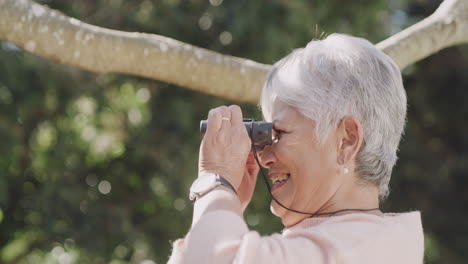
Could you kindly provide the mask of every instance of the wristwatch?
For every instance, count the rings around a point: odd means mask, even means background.
[[[217,173],[203,173],[199,175],[198,180],[195,180],[190,189],[190,193],[189,197],[191,201],[195,201],[199,198],[216,188],[218,186],[222,185],[232,190],[237,195],[235,188],[225,179]]]

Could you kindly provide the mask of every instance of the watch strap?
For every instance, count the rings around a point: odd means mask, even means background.
[[[218,180],[221,184],[222,185],[227,187],[233,191],[236,195],[238,195],[237,192],[231,183],[225,179],[225,178],[218,174],[216,174],[217,176],[217,182]]]
[[[217,173],[209,173],[215,176],[215,180],[213,184],[208,190],[201,192],[193,192],[191,187],[191,191],[189,196],[190,200],[194,202],[199,198],[210,192],[220,185],[224,186],[231,190],[237,195],[237,191],[235,189],[232,184],[223,177]],[[199,180],[201,178],[198,178],[194,183]]]

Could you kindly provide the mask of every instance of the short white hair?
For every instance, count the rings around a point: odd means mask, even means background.
[[[388,196],[389,190],[388,185],[391,177],[391,173],[397,159],[398,144],[403,133],[406,121],[407,101],[400,70],[393,60],[365,39],[353,37],[341,34],[333,34],[322,40],[312,40],[305,48],[297,49],[274,65],[263,88],[260,102],[263,114],[266,120],[271,121],[272,108],[274,101],[278,100],[297,109],[300,113],[316,122],[316,135],[322,144],[331,130],[337,127],[342,118],[349,115],[353,116],[361,123],[363,130],[363,143],[356,157],[356,171],[361,178],[361,182],[373,184],[379,188],[379,195],[382,201]]]

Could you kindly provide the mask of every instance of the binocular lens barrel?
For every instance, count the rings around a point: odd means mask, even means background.
[[[246,128],[250,138],[256,150],[262,150],[267,145],[272,145],[272,127],[273,127],[272,123],[260,121],[255,121],[252,119],[244,119],[243,122]],[[203,139],[207,126],[207,120],[201,120],[200,125],[200,129],[201,139]]]

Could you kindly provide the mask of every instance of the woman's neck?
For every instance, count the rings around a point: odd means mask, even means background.
[[[315,212],[318,214],[330,213],[331,214],[313,216],[300,214],[292,212],[287,212],[282,219],[283,223],[286,227],[290,227],[298,223],[307,218],[314,217],[324,217],[335,216],[354,213],[364,213],[383,216],[383,213],[379,210],[364,211],[354,210],[349,210],[338,212],[337,211],[348,209],[360,209],[362,210],[379,208],[379,192],[377,187],[355,183],[354,186],[350,186],[347,188],[341,188],[326,202]]]

